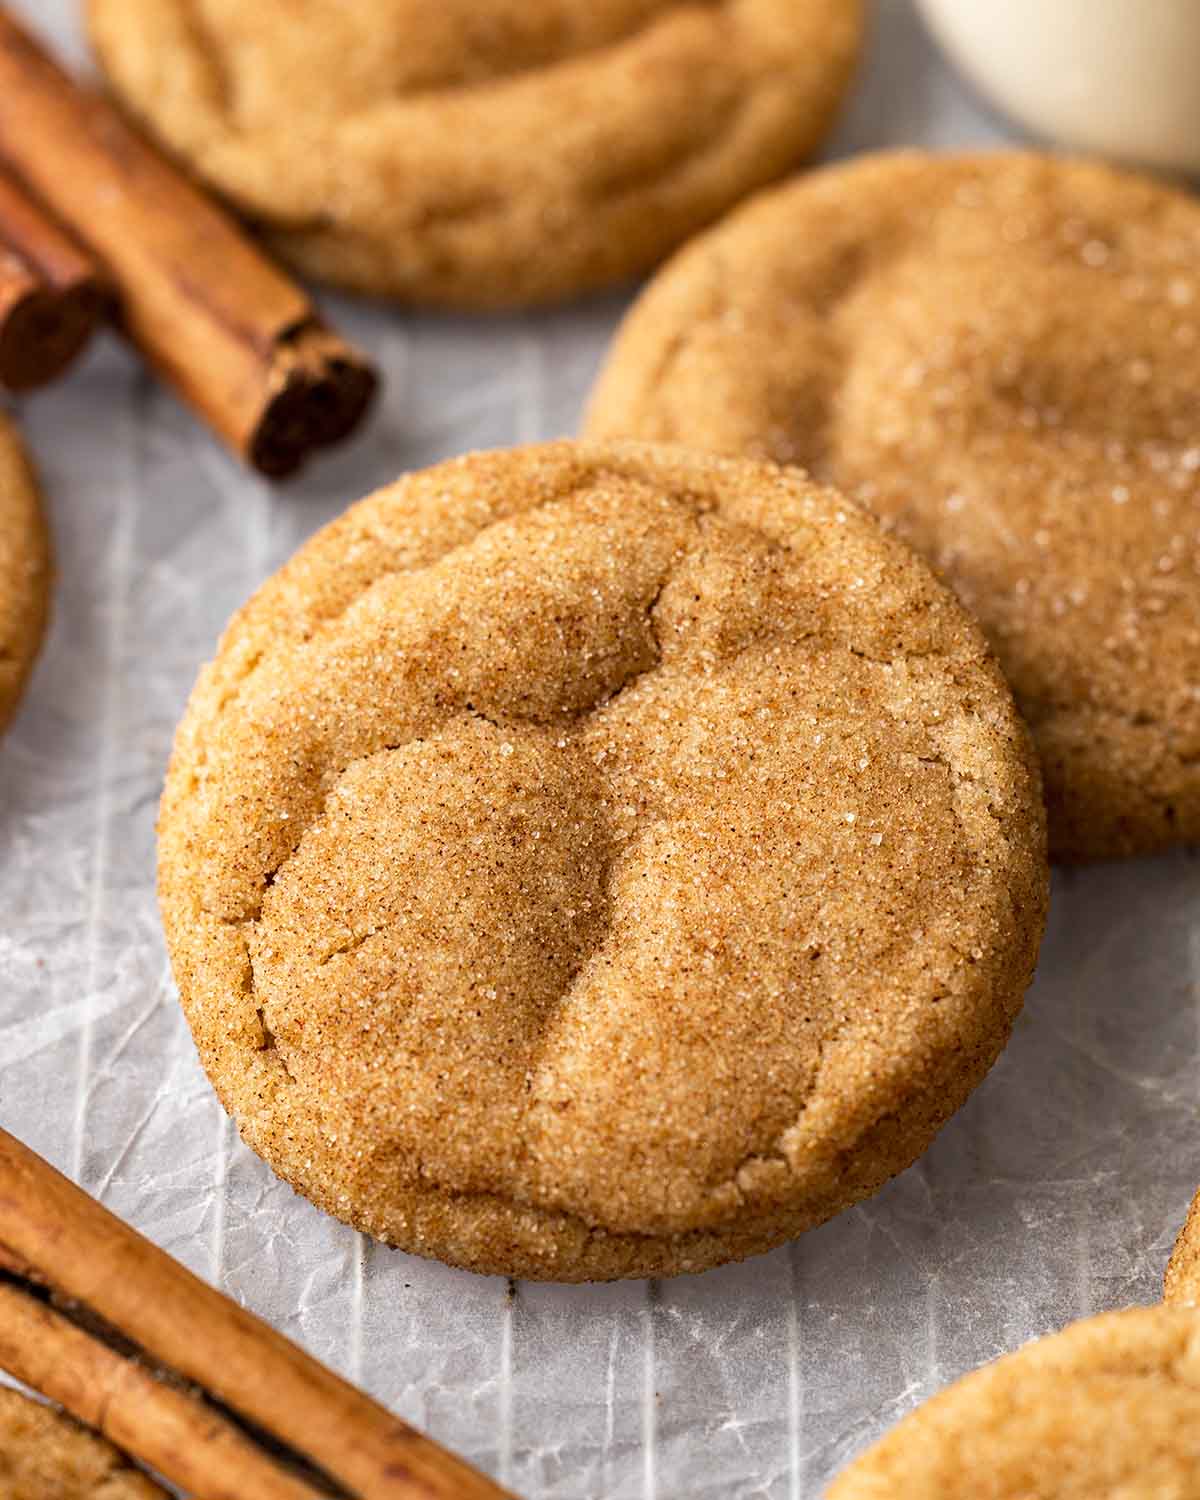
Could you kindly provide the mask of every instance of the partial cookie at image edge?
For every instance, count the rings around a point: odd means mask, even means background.
[[[48,617],[51,582],[51,550],[37,483],[14,426],[0,415],[0,733],[6,727],[17,708],[43,638]]]
[[[0,1492],[14,1500],[167,1500],[166,1494],[103,1437],[80,1424],[64,1412],[6,1387],[0,1387]]]
[[[1159,1307],[1100,1314],[1038,1340],[966,1376],[917,1408],[838,1476],[826,1492],[826,1500],[942,1500],[986,1494],[990,1500],[1026,1500],[1031,1494],[1077,1500],[1118,1493],[1127,1500],[1153,1500],[1168,1494],[1191,1500],[1200,1494],[1200,1315],[1188,1310]]]
[[[1179,1235],[1166,1272],[1164,1285],[1165,1301],[1171,1304],[1200,1306],[1200,1193],[1192,1202],[1186,1221]]]
[[[372,28],[370,4],[309,11],[312,36],[305,38],[294,12],[261,5],[234,15],[173,0],[89,0],[91,40],[110,84],[130,115],[261,230],[279,255],[313,278],[408,304],[474,309],[509,308],[561,301],[641,274],[752,190],[780,177],[813,152],[827,133],[854,74],[864,31],[864,0],[735,0],[720,6],[613,0],[587,7],[561,0],[533,0],[485,25],[469,3],[407,27],[395,4],[383,6]]]

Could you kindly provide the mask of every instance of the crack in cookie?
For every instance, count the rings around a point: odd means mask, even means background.
[[[774,1243],[872,1191],[919,1152],[994,1059],[1010,1028],[1035,958],[1046,898],[1039,787],[1021,725],[979,634],[916,559],[843,499],[783,470],[631,445],[557,445],[474,456],[415,476],[363,503],[315,539],[236,617],[215,664],[203,672],[177,741],[160,820],[161,905],[183,1001],[206,1067],[249,1142],[304,1193],[386,1240],[480,1268],[572,1278],[694,1268]]]

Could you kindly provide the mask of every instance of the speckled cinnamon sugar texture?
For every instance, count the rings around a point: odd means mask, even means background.
[[[1200,1193],[1193,1203],[1184,1227],[1180,1234],[1166,1273],[1165,1298],[1167,1302],[1200,1306]]]
[[[166,1494],[101,1437],[76,1423],[68,1415],[0,1386],[0,1500],[167,1500]]]
[[[802,464],[867,504],[934,562],[989,633],[1042,753],[1053,853],[1071,859],[1136,853],[1198,840],[1200,816],[1200,207],[1190,195],[1101,167],[1012,152],[954,159],[906,152],[858,160],[761,198],[680,254],[634,307],[597,389],[587,427],[592,435],[671,440]]]
[[[918,1409],[840,1476],[827,1492],[827,1500],[1035,1500],[1197,1500],[1200,1495],[1200,1315],[1190,1311],[1156,1308],[1106,1314],[1082,1321],[970,1375]]]
[[[47,617],[50,586],[49,544],[35,481],[13,428],[0,415],[0,732],[7,725],[15,710],[42,639]]]
[[[132,114],[265,233],[277,251],[307,273],[353,289],[419,304],[484,308],[549,302],[643,272],[748,192],[784,174],[818,146],[848,85],[862,40],[863,0],[373,0],[88,0],[92,40],[114,90]]]
[[[763,1250],[869,1194],[914,1159],[987,1070],[1007,1037],[1035,962],[1047,893],[1037,767],[1006,688],[976,628],[918,560],[855,507],[791,471],[647,446],[560,444],[472,456],[408,478],[358,505],[318,536],[240,612],[198,684],[178,736],[160,821],[161,909],[182,998],[205,1066],[248,1143],[321,1207],[400,1247],[489,1272],[569,1280],[678,1272]]]

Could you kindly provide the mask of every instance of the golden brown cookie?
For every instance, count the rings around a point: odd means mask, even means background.
[[[28,1398],[7,1387],[0,1387],[0,1500],[166,1500],[165,1494],[102,1437],[82,1426],[61,1411]]]
[[[631,312],[592,401],[588,433],[674,441],[801,464],[869,505],[938,566],[986,628],[1042,753],[1053,853],[1070,859],[1143,852],[1200,838],[1200,420],[1200,204],[1146,177],[1025,153],[940,158],[916,152],[877,156],[823,171],[756,201],[678,255]]]
[[[848,85],[861,42],[861,0],[438,0],[88,0],[92,38],[112,86],[133,115],[262,230],[278,251],[307,273],[353,289],[418,304],[487,308],[544,303],[641,273],[747,193],[783,174],[819,144]]]
[[[1165,1300],[1170,1303],[1200,1305],[1200,1193],[1192,1204],[1186,1223],[1180,1234],[1167,1270],[1165,1284]]]
[[[185,1008],[205,1066],[249,1144],[321,1207],[398,1246],[486,1271],[565,1280],[682,1272],[765,1249],[870,1193],[914,1159],[983,1075],[1005,1042],[1035,961],[1047,894],[1037,767],[1005,685],[976,628],[917,558],[854,506],[785,469],[639,445],[558,444],[471,456],[415,475],[363,502],[319,535],[239,613],[198,684],[178,737],[160,820],[160,890],[166,932]]]
[[[845,1471],[826,1493],[830,1500],[1101,1500],[1200,1500],[1200,1315],[1190,1311],[1154,1308],[1111,1313],[1081,1321],[969,1375],[918,1409]]]
[[[5,727],[15,710],[43,636],[48,610],[50,575],[49,544],[35,481],[14,430],[0,415],[0,731]]]

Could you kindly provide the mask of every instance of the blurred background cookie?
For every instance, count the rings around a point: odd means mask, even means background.
[[[595,391],[587,432],[670,440],[801,464],[866,503],[933,562],[986,627],[1043,758],[1053,852],[1068,859],[1130,854],[1195,841],[1200,834],[1200,443],[1195,395],[1200,379],[1200,208],[1191,197],[1132,174],[1020,152],[946,158],[913,152],[879,155],[820,172],[758,199],[679,254],[634,306]]]
[[[0,731],[5,727],[14,712],[42,639],[48,612],[50,581],[50,549],[35,480],[14,429],[0,414]]]
[[[398,1246],[488,1272],[565,1280],[679,1273],[764,1250],[871,1193],[920,1154],[1004,1046],[1034,967],[1047,902],[1043,815],[1032,749],[982,635],[922,563],[856,507],[789,470],[650,446],[559,444],[471,456],[410,477],[357,506],[311,541],[240,613],[196,688],[176,745],[160,818],[160,889],[167,944],[202,1061],[249,1144],[321,1207]]]
[[[862,0],[733,0],[725,5],[674,0],[394,0],[88,0],[92,39],[112,86],[133,115],[262,230],[279,252],[308,273],[346,287],[412,303],[481,308],[551,302],[643,271],[749,191],[785,173],[819,145],[848,84],[862,39]]]
[[[918,1409],[842,1474],[828,1490],[828,1500],[1031,1500],[1085,1500],[1119,1496],[1124,1500],[1190,1499],[1200,1493],[1200,1315],[1187,1310],[1151,1308],[1110,1313],[1082,1321],[971,1374]]]

